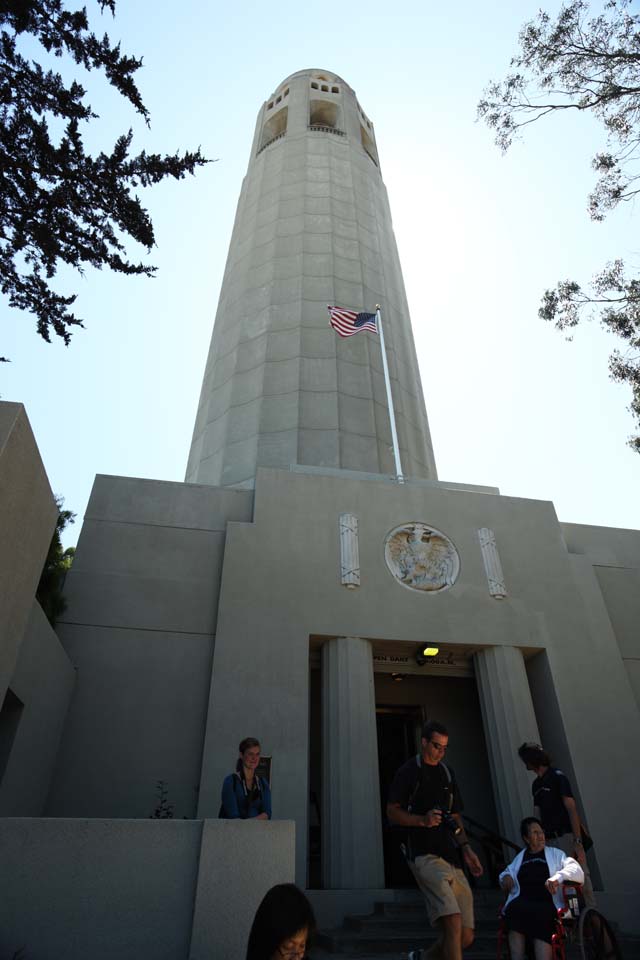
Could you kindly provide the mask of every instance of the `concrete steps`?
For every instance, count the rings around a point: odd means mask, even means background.
[[[348,959],[366,960],[406,960],[408,952],[419,947],[428,948],[436,939],[436,932],[429,926],[422,898],[417,894],[413,898],[375,904],[373,913],[366,915],[348,915],[340,928],[319,931],[310,957],[314,960]],[[499,891],[474,891],[476,922],[476,938],[472,947],[464,953],[465,960],[493,960],[497,954],[498,911],[501,900]],[[618,932],[617,936],[623,960],[640,960],[640,937],[625,936]],[[568,944],[567,960],[581,960],[581,952],[576,944]]]
[[[351,957],[364,960],[368,957],[384,958],[390,960],[406,957],[409,951],[419,946],[427,947],[437,940],[437,933],[429,926],[422,898],[416,894],[415,898],[398,902],[375,903],[373,914],[346,916],[342,927],[336,929],[319,931],[312,957],[318,960],[329,956]],[[500,900],[499,894],[493,895],[494,891],[483,891],[476,895],[476,939],[471,950],[465,952],[465,960],[487,960],[496,956],[497,913]]]

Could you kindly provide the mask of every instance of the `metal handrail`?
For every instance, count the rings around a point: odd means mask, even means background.
[[[471,834],[475,839],[489,841],[493,843],[496,847],[503,845],[508,847],[519,853],[523,845],[518,845],[496,833],[484,825],[464,814],[461,814],[463,821],[474,829]],[[388,822],[385,828],[394,831],[423,831],[423,827],[395,824]],[[483,831],[482,837],[474,831]]]
[[[485,836],[496,844],[504,845],[518,852],[522,849],[522,845],[518,845],[491,830],[484,825],[463,813],[462,815],[463,820],[478,830],[482,830]]]
[[[498,876],[506,864],[503,847],[519,852],[522,848],[470,817],[460,814],[466,826],[470,826],[466,833],[480,844],[484,852],[489,879],[493,885],[498,886]],[[424,831],[422,827],[411,827],[387,823],[385,829],[391,832],[405,832]]]

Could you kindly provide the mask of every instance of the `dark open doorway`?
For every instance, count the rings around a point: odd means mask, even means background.
[[[379,762],[386,883],[387,888],[414,885],[401,853],[402,832],[388,828],[385,813],[387,791],[396,769],[419,751],[422,722],[427,719],[436,719],[445,724],[449,732],[449,746],[446,756],[447,765],[454,770],[463,800],[463,812],[486,830],[497,834],[497,822],[488,755],[484,737],[482,716],[474,678],[442,676],[423,674],[405,675],[400,683],[392,674],[378,672],[375,677]],[[483,860],[484,854],[480,841],[475,848]],[[481,886],[491,875],[486,864],[486,877],[479,881]]]
[[[390,826],[386,816],[386,807],[388,790],[397,769],[413,754],[417,753],[419,749],[421,728],[424,718],[424,709],[419,706],[377,705],[376,710],[379,767],[380,775],[380,796],[383,831],[383,841],[385,876],[385,886],[394,888],[415,886],[415,882],[406,864],[400,846],[403,841],[403,831]]]

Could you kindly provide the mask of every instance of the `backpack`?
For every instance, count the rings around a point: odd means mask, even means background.
[[[422,784],[422,759],[421,754],[417,753],[415,758],[419,773],[414,789],[409,799],[407,807],[407,811],[411,814],[413,804]],[[450,813],[453,805],[454,795],[452,773],[443,761],[439,761],[439,766],[444,770],[449,787],[449,796],[448,813]],[[413,854],[411,842],[411,829],[408,829],[406,843],[401,843],[400,847],[406,860],[411,863],[415,859]]]
[[[422,766],[422,761],[421,754],[416,754],[416,763],[420,772],[414,789],[409,799],[407,809],[410,814],[412,811],[412,806],[422,784],[422,778],[421,774]],[[447,766],[443,761],[439,761],[438,765],[442,768],[445,773],[449,788],[449,804],[447,812],[451,812],[454,797],[453,792],[452,777],[451,772]]]

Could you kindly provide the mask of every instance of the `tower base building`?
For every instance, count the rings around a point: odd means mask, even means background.
[[[112,896],[115,876],[126,888],[128,856],[145,874],[142,916],[159,918],[165,893],[180,913],[168,957],[196,956],[209,943],[211,910],[228,908],[231,889],[244,890],[247,924],[268,883],[291,878],[309,890],[321,921],[335,922],[355,904],[362,913],[407,883],[395,835],[384,819],[386,791],[395,769],[418,749],[423,720],[436,717],[450,728],[449,760],[461,785],[465,815],[488,833],[519,843],[519,820],[532,811],[530,778],[516,754],[524,739],[541,742],[572,782],[596,845],[589,855],[601,910],[627,930],[640,932],[636,907],[640,845],[632,827],[640,784],[640,532],[560,523],[550,502],[501,496],[496,488],[443,482],[437,479],[408,313],[373,128],[349,86],[336,75],[310,69],[285,79],[261,110],[237,214],[185,483],[97,476],[65,590],[67,606],[54,634],[33,604],[34,578],[52,526],[46,484],[24,413],[14,405],[0,404],[0,492],[13,499],[26,462],[36,478],[40,538],[30,538],[32,559],[13,586],[0,661],[0,840],[22,831],[6,861],[14,872],[26,848],[41,877],[55,860],[74,891],[82,858],[97,851]],[[269,762],[274,821],[233,824],[218,820],[222,780],[235,766],[238,742],[247,735],[258,737]],[[327,303],[366,310],[382,304],[404,482],[395,476],[379,340],[372,332],[341,340],[327,324]],[[29,914],[24,870],[12,884],[11,947]],[[9,535],[0,541],[0,573],[11,567]],[[488,886],[494,878],[486,849],[477,841]],[[226,946],[224,956],[242,956],[240,942]],[[56,824],[56,840],[33,839]]]

